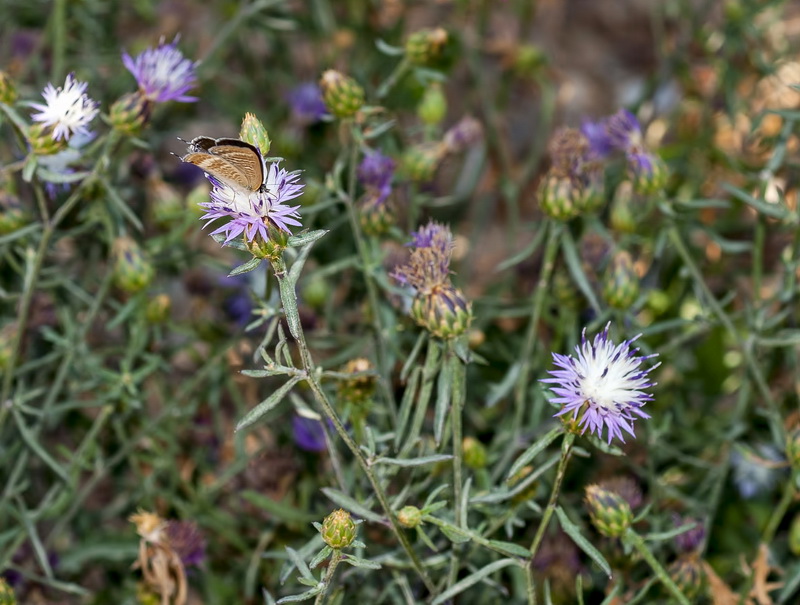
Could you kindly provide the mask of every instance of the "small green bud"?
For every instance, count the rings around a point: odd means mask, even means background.
[[[4,191],[0,191],[0,235],[4,235],[13,232],[27,224],[31,218],[22,206],[19,198],[11,193]]]
[[[130,135],[134,135],[138,134],[149,119],[152,109],[152,102],[147,99],[139,90],[137,92],[125,94],[116,101],[111,107],[109,113],[109,117],[112,127],[119,132]]]
[[[603,178],[603,174],[602,170],[587,170],[584,183],[574,195],[574,201],[576,209],[580,214],[597,212],[602,209],[605,203],[605,186]]]
[[[414,182],[427,182],[432,179],[439,164],[443,158],[446,152],[446,147],[439,143],[427,143],[411,147],[405,151],[400,162],[400,172],[410,180]]]
[[[455,338],[465,333],[469,328],[472,318],[471,304],[459,289],[448,284],[434,287],[429,294],[418,294],[412,303],[411,316],[418,324],[426,329],[434,336],[444,339]]]
[[[617,231],[623,233],[632,233],[636,230],[637,222],[633,210],[633,184],[627,180],[622,182],[618,185],[613,198],[610,211],[610,223],[612,228]]]
[[[394,207],[390,199],[379,201],[377,195],[372,195],[367,192],[357,204],[357,211],[360,225],[364,233],[373,236],[379,236],[387,233],[396,221],[396,215]]]
[[[607,267],[603,287],[603,296],[605,300],[611,307],[622,310],[627,309],[635,302],[639,294],[639,278],[637,274],[630,254],[624,250],[616,253]]]
[[[328,70],[323,73],[320,83],[325,104],[330,113],[339,118],[353,117],[364,104],[365,96],[363,88],[353,79],[335,70]]]
[[[271,142],[267,131],[262,122],[253,114],[249,112],[245,114],[240,130],[240,139],[257,147],[263,156],[267,156],[271,146]]]
[[[327,281],[323,277],[315,276],[304,283],[302,290],[302,300],[311,307],[318,310],[322,309],[330,298],[331,294],[331,288]]]
[[[628,159],[628,173],[633,182],[634,190],[641,195],[652,195],[662,190],[666,184],[669,176],[669,171],[665,162],[657,154],[643,153],[638,154],[629,154]]]
[[[445,116],[447,111],[447,100],[440,83],[434,81],[425,91],[417,107],[417,115],[423,123],[430,125],[435,125],[441,122]]]
[[[266,241],[261,234],[258,232],[252,240],[248,240],[244,236],[244,242],[248,251],[255,257],[272,261],[278,260],[287,246],[290,234],[276,227],[270,222],[267,227],[268,237]]]
[[[702,562],[696,554],[687,554],[681,556],[669,566],[668,571],[669,576],[682,592],[691,602],[695,602],[702,593],[705,587],[706,577]]]
[[[414,506],[409,505],[402,508],[397,514],[398,521],[403,527],[410,528],[414,528],[418,526],[422,523],[422,511]]]
[[[332,548],[337,550],[348,547],[354,541],[356,534],[356,526],[351,518],[350,513],[342,509],[338,509],[325,518],[322,525],[321,535],[325,543]]]
[[[0,605],[17,605],[17,600],[15,594],[11,586],[7,582],[5,578],[0,577]]]
[[[586,504],[593,524],[600,534],[611,538],[620,537],[631,525],[633,518],[631,508],[627,501],[619,495],[598,485],[594,484],[586,487]]]
[[[63,150],[68,146],[65,137],[58,140],[53,139],[53,129],[40,123],[35,123],[30,126],[28,130],[28,142],[31,148],[32,153],[39,156],[48,155],[52,155]]]
[[[518,74],[522,76],[535,76],[540,73],[547,62],[546,54],[538,47],[532,44],[521,44],[516,50],[513,58],[512,69]]]
[[[118,237],[112,247],[112,253],[114,265],[114,283],[124,292],[131,294],[141,291],[150,284],[154,276],[154,268],[147,258],[144,251],[135,240],[128,237]]]
[[[169,317],[171,306],[171,300],[168,294],[161,293],[150,299],[146,307],[145,315],[147,320],[152,324],[160,324],[165,322]]]
[[[800,471],[800,425],[797,425],[791,430],[787,432],[785,449],[787,458],[791,466],[794,471]]]
[[[412,33],[407,39],[405,45],[405,53],[408,60],[415,65],[426,65],[439,56],[448,40],[448,33],[442,28],[425,29]]]
[[[541,182],[538,192],[540,207],[544,214],[556,220],[567,221],[577,216],[578,210],[574,201],[575,187],[570,177],[549,173]]]
[[[14,82],[6,72],[0,70],[0,103],[8,105],[12,105],[15,101],[17,97],[17,91]]]
[[[798,513],[792,521],[789,531],[788,542],[790,551],[796,556],[800,556],[800,513]]]
[[[372,373],[374,369],[370,361],[365,358],[357,358],[347,362],[341,370],[342,373],[354,375],[353,376],[340,382],[338,394],[340,399],[349,403],[356,405],[362,405],[371,400],[374,394],[376,385],[376,376]]]
[[[487,462],[487,452],[485,446],[478,440],[472,437],[465,437],[462,442],[463,460],[464,464],[469,468],[476,470],[486,467]]]

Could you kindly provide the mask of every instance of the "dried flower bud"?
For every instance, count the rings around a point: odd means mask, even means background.
[[[67,148],[67,138],[54,139],[52,126],[47,126],[41,123],[35,123],[30,126],[28,130],[28,143],[33,154],[41,156],[52,155]]]
[[[617,309],[628,309],[636,300],[639,294],[639,277],[636,272],[631,255],[625,251],[619,251],[613,257],[606,270],[603,287],[603,297],[610,306]]]
[[[130,135],[134,135],[139,133],[148,120],[151,114],[153,104],[140,91],[132,93],[128,93],[119,98],[111,107],[109,113],[109,117],[112,127],[119,132]]]
[[[627,153],[629,175],[633,182],[635,191],[640,194],[645,195],[650,195],[661,191],[667,183],[669,172],[666,164],[658,155],[642,151],[636,151]]]
[[[630,506],[621,496],[596,484],[587,486],[586,491],[586,504],[593,524],[600,534],[610,538],[620,537],[631,525],[633,518]]]
[[[150,284],[154,276],[154,268],[147,258],[144,251],[135,240],[128,237],[120,237],[113,243],[112,252],[114,263],[114,283],[122,290],[127,293],[132,294],[140,291]]]
[[[633,184],[627,180],[620,183],[615,191],[610,210],[610,223],[612,228],[618,232],[627,233],[633,233],[636,229],[636,218],[633,211]]]
[[[145,316],[148,322],[152,324],[160,324],[165,322],[169,317],[171,306],[171,300],[168,294],[161,293],[150,299],[146,307]]]
[[[410,35],[406,41],[405,48],[405,55],[410,62],[416,65],[426,65],[439,56],[448,40],[448,33],[442,28],[426,29],[417,31]]]
[[[143,539],[151,543],[161,543],[164,538],[164,532],[167,522],[158,515],[139,509],[136,513],[130,516],[128,520],[135,524],[137,532]]]
[[[544,178],[539,187],[538,194],[540,207],[544,214],[556,220],[567,221],[577,216],[578,212],[574,199],[575,188],[572,179],[567,176],[559,176],[551,171]]]
[[[434,336],[445,339],[454,338],[463,334],[468,330],[472,320],[471,304],[459,289],[449,284],[433,287],[430,292],[426,294],[417,295],[412,303],[411,316],[418,324],[426,329]]]
[[[443,144],[437,143],[426,143],[408,148],[402,156],[400,168],[402,173],[410,180],[416,182],[427,182],[432,179],[439,164],[448,150]]]
[[[339,118],[351,117],[363,106],[365,97],[363,88],[353,79],[335,70],[328,70],[323,73],[320,83],[323,93],[324,102],[330,113]]]
[[[434,82],[427,87],[417,107],[417,115],[423,123],[430,125],[435,125],[441,122],[445,116],[447,111],[447,100],[440,83]]]
[[[262,122],[253,114],[248,112],[245,116],[242,122],[239,135],[242,140],[258,148],[262,156],[266,156],[269,152],[271,146],[271,142],[267,131]]]
[[[487,463],[487,452],[485,446],[479,441],[472,437],[465,437],[462,442],[463,460],[465,465],[469,468],[477,470],[485,467]]]
[[[0,103],[10,105],[14,103],[17,97],[17,92],[13,81],[7,73],[0,70]]]
[[[342,509],[338,509],[325,518],[322,525],[321,535],[325,543],[333,549],[340,549],[348,547],[354,541],[356,534],[356,526],[351,518],[350,513]]]
[[[483,128],[481,122],[471,116],[465,116],[445,133],[443,141],[445,147],[448,153],[460,153],[475,145],[483,139]]]
[[[417,507],[409,505],[402,508],[397,514],[398,521],[403,527],[410,528],[414,528],[418,526],[422,523],[422,511]]]
[[[681,556],[669,566],[668,573],[671,579],[688,599],[693,602],[703,593],[705,587],[706,577],[702,562],[698,556],[694,554],[686,554]]]

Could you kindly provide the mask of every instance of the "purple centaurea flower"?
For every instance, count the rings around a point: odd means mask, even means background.
[[[689,523],[696,523],[694,527],[674,537],[675,544],[679,551],[686,553],[694,551],[701,545],[705,537],[706,533],[704,525],[696,519],[682,516],[676,513],[672,515],[673,525],[678,528]]]
[[[423,293],[431,291],[435,287],[448,284],[450,272],[449,267],[454,243],[452,234],[447,226],[431,221],[412,234],[413,240],[408,244],[414,248],[408,262],[397,267],[391,275],[398,281],[410,286]]]
[[[193,566],[198,567],[204,562],[206,554],[206,543],[203,535],[194,521],[182,521],[170,520],[167,524],[165,532],[167,542],[172,549],[179,557],[185,567]]]
[[[53,129],[52,136],[53,140],[68,139],[76,133],[88,133],[87,125],[92,121],[99,111],[97,103],[86,94],[87,83],[77,81],[71,72],[66,78],[64,86],[56,88],[49,82],[42,93],[46,104],[32,103],[31,106],[40,112],[32,115],[33,120]]]
[[[297,182],[300,175],[299,171],[289,172],[274,163],[267,169],[267,177],[263,186],[258,191],[246,192],[236,190],[210,175],[206,175],[213,186],[211,193],[211,201],[200,205],[207,210],[202,218],[210,222],[219,218],[231,217],[230,221],[211,233],[226,233],[226,243],[242,234],[250,242],[259,234],[265,241],[269,239],[268,227],[271,223],[276,228],[291,234],[290,226],[300,226],[298,208],[301,206],[290,206],[285,203],[301,195],[304,185]]]
[[[159,103],[170,101],[189,102],[195,102],[197,98],[185,94],[196,85],[196,69],[197,63],[185,58],[177,46],[180,37],[176,36],[172,43],[165,44],[162,37],[157,48],[147,48],[134,59],[127,53],[123,53],[122,58],[124,65],[136,79],[142,94],[148,101]]]
[[[591,343],[586,337],[586,329],[582,332],[581,344],[575,348],[577,357],[553,353],[554,363],[559,369],[549,371],[552,377],[541,382],[558,385],[550,388],[557,396],[549,401],[563,405],[563,409],[554,416],[558,416],[572,412],[583,432],[587,429],[601,437],[603,426],[607,429],[608,443],[616,436],[624,443],[623,430],[635,437],[633,423],[637,417],[646,418],[651,417],[640,409],[648,402],[653,400],[653,396],[642,390],[656,385],[646,376],[661,363],[646,369],[639,368],[642,362],[658,355],[639,356],[639,348],[631,348],[632,344],[641,334],[616,346],[608,337],[610,321],[601,333],[597,334]]]
[[[388,197],[391,192],[391,185],[396,165],[395,161],[390,157],[385,155],[378,151],[369,151],[358,167],[357,173],[360,181],[366,188],[373,191],[377,194],[376,199],[376,203],[381,203]]]
[[[325,105],[320,87],[315,82],[307,82],[294,87],[287,95],[287,100],[291,109],[292,115],[297,122],[303,125],[310,125],[319,122],[328,115],[327,109]]]
[[[629,110],[621,109],[617,113],[594,122],[590,121],[584,121],[581,127],[581,131],[588,141],[592,152],[600,157],[605,157],[616,151],[628,152],[642,147],[642,133],[640,125],[636,117]]]
[[[327,449],[327,445],[325,437],[325,432],[322,423],[318,420],[304,416],[296,415],[292,419],[292,430],[295,443],[303,450],[311,452],[322,452]]]

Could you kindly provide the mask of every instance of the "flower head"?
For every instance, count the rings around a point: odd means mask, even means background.
[[[269,239],[268,227],[271,225],[281,231],[291,233],[290,226],[300,226],[298,208],[301,206],[290,206],[285,203],[301,195],[304,184],[298,183],[300,173],[296,171],[291,173],[273,163],[269,167],[265,184],[259,190],[247,193],[233,189],[210,175],[208,177],[213,186],[211,193],[211,201],[201,204],[207,211],[202,218],[210,222],[219,218],[230,217],[230,221],[215,230],[211,234],[226,233],[226,243],[244,233],[246,240],[251,241],[259,234],[265,240]]]
[[[297,122],[303,125],[310,125],[318,122],[328,115],[327,109],[322,95],[322,91],[316,83],[312,82],[306,82],[295,87],[288,93],[287,100],[291,109],[292,115]]]
[[[584,328],[580,346],[576,346],[577,357],[553,353],[554,363],[559,369],[549,371],[552,377],[541,381],[557,385],[551,388],[557,396],[549,401],[564,405],[558,416],[572,412],[574,420],[580,416],[579,425],[584,433],[587,429],[600,436],[605,425],[609,444],[614,436],[625,442],[621,429],[635,437],[633,423],[637,417],[646,418],[651,417],[640,409],[654,397],[642,390],[654,386],[647,376],[659,363],[645,370],[640,367],[642,362],[658,355],[639,356],[639,348],[631,348],[632,344],[640,335],[616,345],[608,337],[610,322],[602,332],[596,335],[593,341],[587,340]]]
[[[591,150],[599,156],[604,157],[615,151],[628,151],[642,145],[642,133],[640,125],[635,116],[629,110],[621,109],[617,113],[594,122],[586,121],[582,124],[581,131],[589,142]]]
[[[681,534],[675,536],[674,543],[681,552],[687,553],[695,551],[702,543],[705,538],[706,532],[704,525],[696,519],[684,517],[676,513],[672,515],[673,525],[678,528],[689,523],[695,522],[695,526]]]
[[[165,44],[162,37],[157,48],[148,48],[138,55],[135,59],[126,53],[121,56],[125,66],[135,78],[143,95],[150,101],[159,103],[173,100],[183,102],[194,102],[198,98],[185,95],[196,83],[196,69],[197,63],[185,58],[177,48],[178,36],[171,43]]]
[[[166,539],[168,544],[179,557],[184,567],[195,566],[200,566],[205,559],[206,551],[206,545],[205,540],[196,523],[189,521],[181,521],[171,520],[167,522],[166,531]]]
[[[393,275],[399,282],[409,285],[421,292],[425,292],[449,282],[449,268],[453,245],[453,237],[449,229],[441,224],[431,221],[418,231],[412,233],[413,240],[409,245],[415,247],[407,264],[396,267]]]
[[[319,420],[299,415],[295,415],[292,419],[292,426],[294,441],[301,449],[311,452],[324,452],[327,448],[327,444],[325,438],[325,432],[322,424]]]
[[[358,167],[358,177],[361,183],[368,189],[373,191],[377,196],[377,203],[383,202],[388,197],[391,192],[391,183],[396,165],[393,159],[377,151],[372,151],[365,156]]]
[[[32,107],[40,111],[32,116],[33,120],[53,129],[52,138],[57,141],[62,139],[67,140],[75,133],[88,133],[87,126],[98,113],[97,103],[86,94],[87,83],[75,80],[74,74],[70,73],[66,78],[64,86],[56,88],[49,82],[42,94],[46,102],[45,104],[33,103]]]

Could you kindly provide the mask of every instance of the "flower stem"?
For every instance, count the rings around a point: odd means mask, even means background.
[[[388,93],[399,81],[405,74],[411,66],[407,58],[404,57],[402,61],[396,66],[394,70],[384,82],[379,87],[377,93],[377,98],[380,99],[384,98]]]
[[[270,261],[279,283],[282,302],[290,331],[298,346],[307,382],[326,417],[330,420],[339,435],[353,455],[367,477],[396,537],[431,595],[436,594],[436,589],[417,555],[414,551],[408,538],[399,524],[389,502],[386,494],[368,461],[356,443],[348,433],[321,386],[319,374],[311,356],[299,319],[294,284],[288,283],[285,262],[281,259]]]
[[[645,560],[666,589],[670,592],[681,605],[690,605],[689,600],[672,580],[662,565],[657,560],[643,540],[632,528],[628,528],[624,536],[624,540],[635,548]]]
[[[455,525],[460,528],[466,528],[466,514],[462,494],[463,485],[462,470],[463,451],[462,420],[462,413],[465,396],[465,366],[456,353],[452,340],[447,342],[447,362],[450,366],[450,374],[452,382],[451,391],[451,416],[453,447],[453,488]],[[451,563],[448,584],[448,588],[454,585],[457,580],[460,562],[461,545],[454,544],[451,556]]]
[[[324,586],[323,590],[318,594],[315,600],[315,605],[321,605],[325,602],[326,596],[330,587],[337,567],[342,558],[341,550],[337,549],[334,549],[331,559],[328,565],[327,571],[323,580]]]

